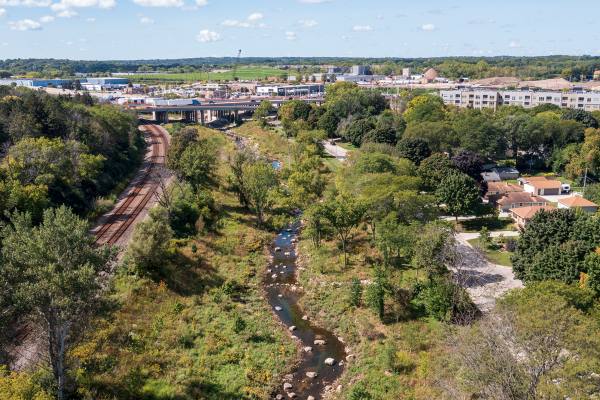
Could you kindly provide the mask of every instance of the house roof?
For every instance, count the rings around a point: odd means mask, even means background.
[[[522,219],[528,220],[530,219],[541,210],[550,211],[555,210],[555,206],[546,205],[541,206],[532,206],[520,207],[509,209],[512,213]]]
[[[518,203],[547,203],[547,201],[539,196],[531,195],[529,192],[512,192],[505,194],[501,199],[497,200],[500,205],[508,205]]]
[[[570,208],[577,207],[599,207],[596,204],[582,197],[578,196],[570,196],[572,197],[563,198],[558,200],[559,203]]]
[[[527,183],[535,188],[540,189],[552,189],[556,188],[561,189],[562,185],[561,181],[544,179],[545,180],[529,180]]]
[[[488,192],[508,193],[515,192],[522,192],[523,190],[519,185],[503,182],[488,182],[487,184],[488,188]]]

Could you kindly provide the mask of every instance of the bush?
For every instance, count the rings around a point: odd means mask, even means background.
[[[361,283],[359,279],[355,277],[352,280],[350,291],[350,305],[354,307],[359,307],[361,303],[362,299],[362,287]]]
[[[416,295],[413,302],[416,306],[421,308],[430,316],[440,321],[464,324],[473,320],[478,315],[478,310],[464,289],[453,282],[449,278],[444,276],[432,278],[427,285],[416,290]]]

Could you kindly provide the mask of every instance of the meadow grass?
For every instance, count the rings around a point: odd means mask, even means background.
[[[216,232],[200,234],[195,238],[171,241],[169,260],[154,278],[128,275],[122,272],[117,275],[112,296],[113,308],[96,321],[84,343],[73,351],[73,356],[80,360],[81,366],[78,375],[82,395],[87,398],[102,399],[125,398],[152,399],[200,399],[229,400],[267,398],[297,357],[297,346],[277,322],[263,296],[261,281],[267,259],[264,249],[274,235],[270,232],[256,228],[255,217],[240,207],[236,197],[223,186],[229,169],[222,161],[218,172],[222,186],[214,188],[213,194],[221,209],[221,220]],[[234,148],[222,133],[204,128],[200,135],[219,144],[223,161]]]

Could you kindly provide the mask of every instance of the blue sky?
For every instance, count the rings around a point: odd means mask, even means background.
[[[0,59],[21,57],[87,59],[127,59],[232,56],[241,48],[244,56],[323,56],[412,57],[461,55],[512,55],[583,54],[600,55],[600,30],[596,29],[600,8],[600,0],[463,0],[459,1],[349,0],[0,0]]]

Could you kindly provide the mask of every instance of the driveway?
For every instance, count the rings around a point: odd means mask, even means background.
[[[348,151],[345,149],[341,147],[331,143],[331,142],[326,140],[322,142],[322,143],[326,152],[337,159],[341,161],[345,161],[347,157]]]
[[[459,255],[457,265],[454,271],[459,284],[466,288],[474,303],[478,306],[481,311],[485,312],[492,309],[496,300],[509,290],[523,287],[523,282],[515,278],[511,267],[504,266],[490,263],[480,251],[472,247],[467,241],[479,237],[479,233],[460,233],[456,235],[456,248]],[[518,236],[518,232],[510,231],[491,232],[492,237],[497,237],[501,235],[508,236]]]

